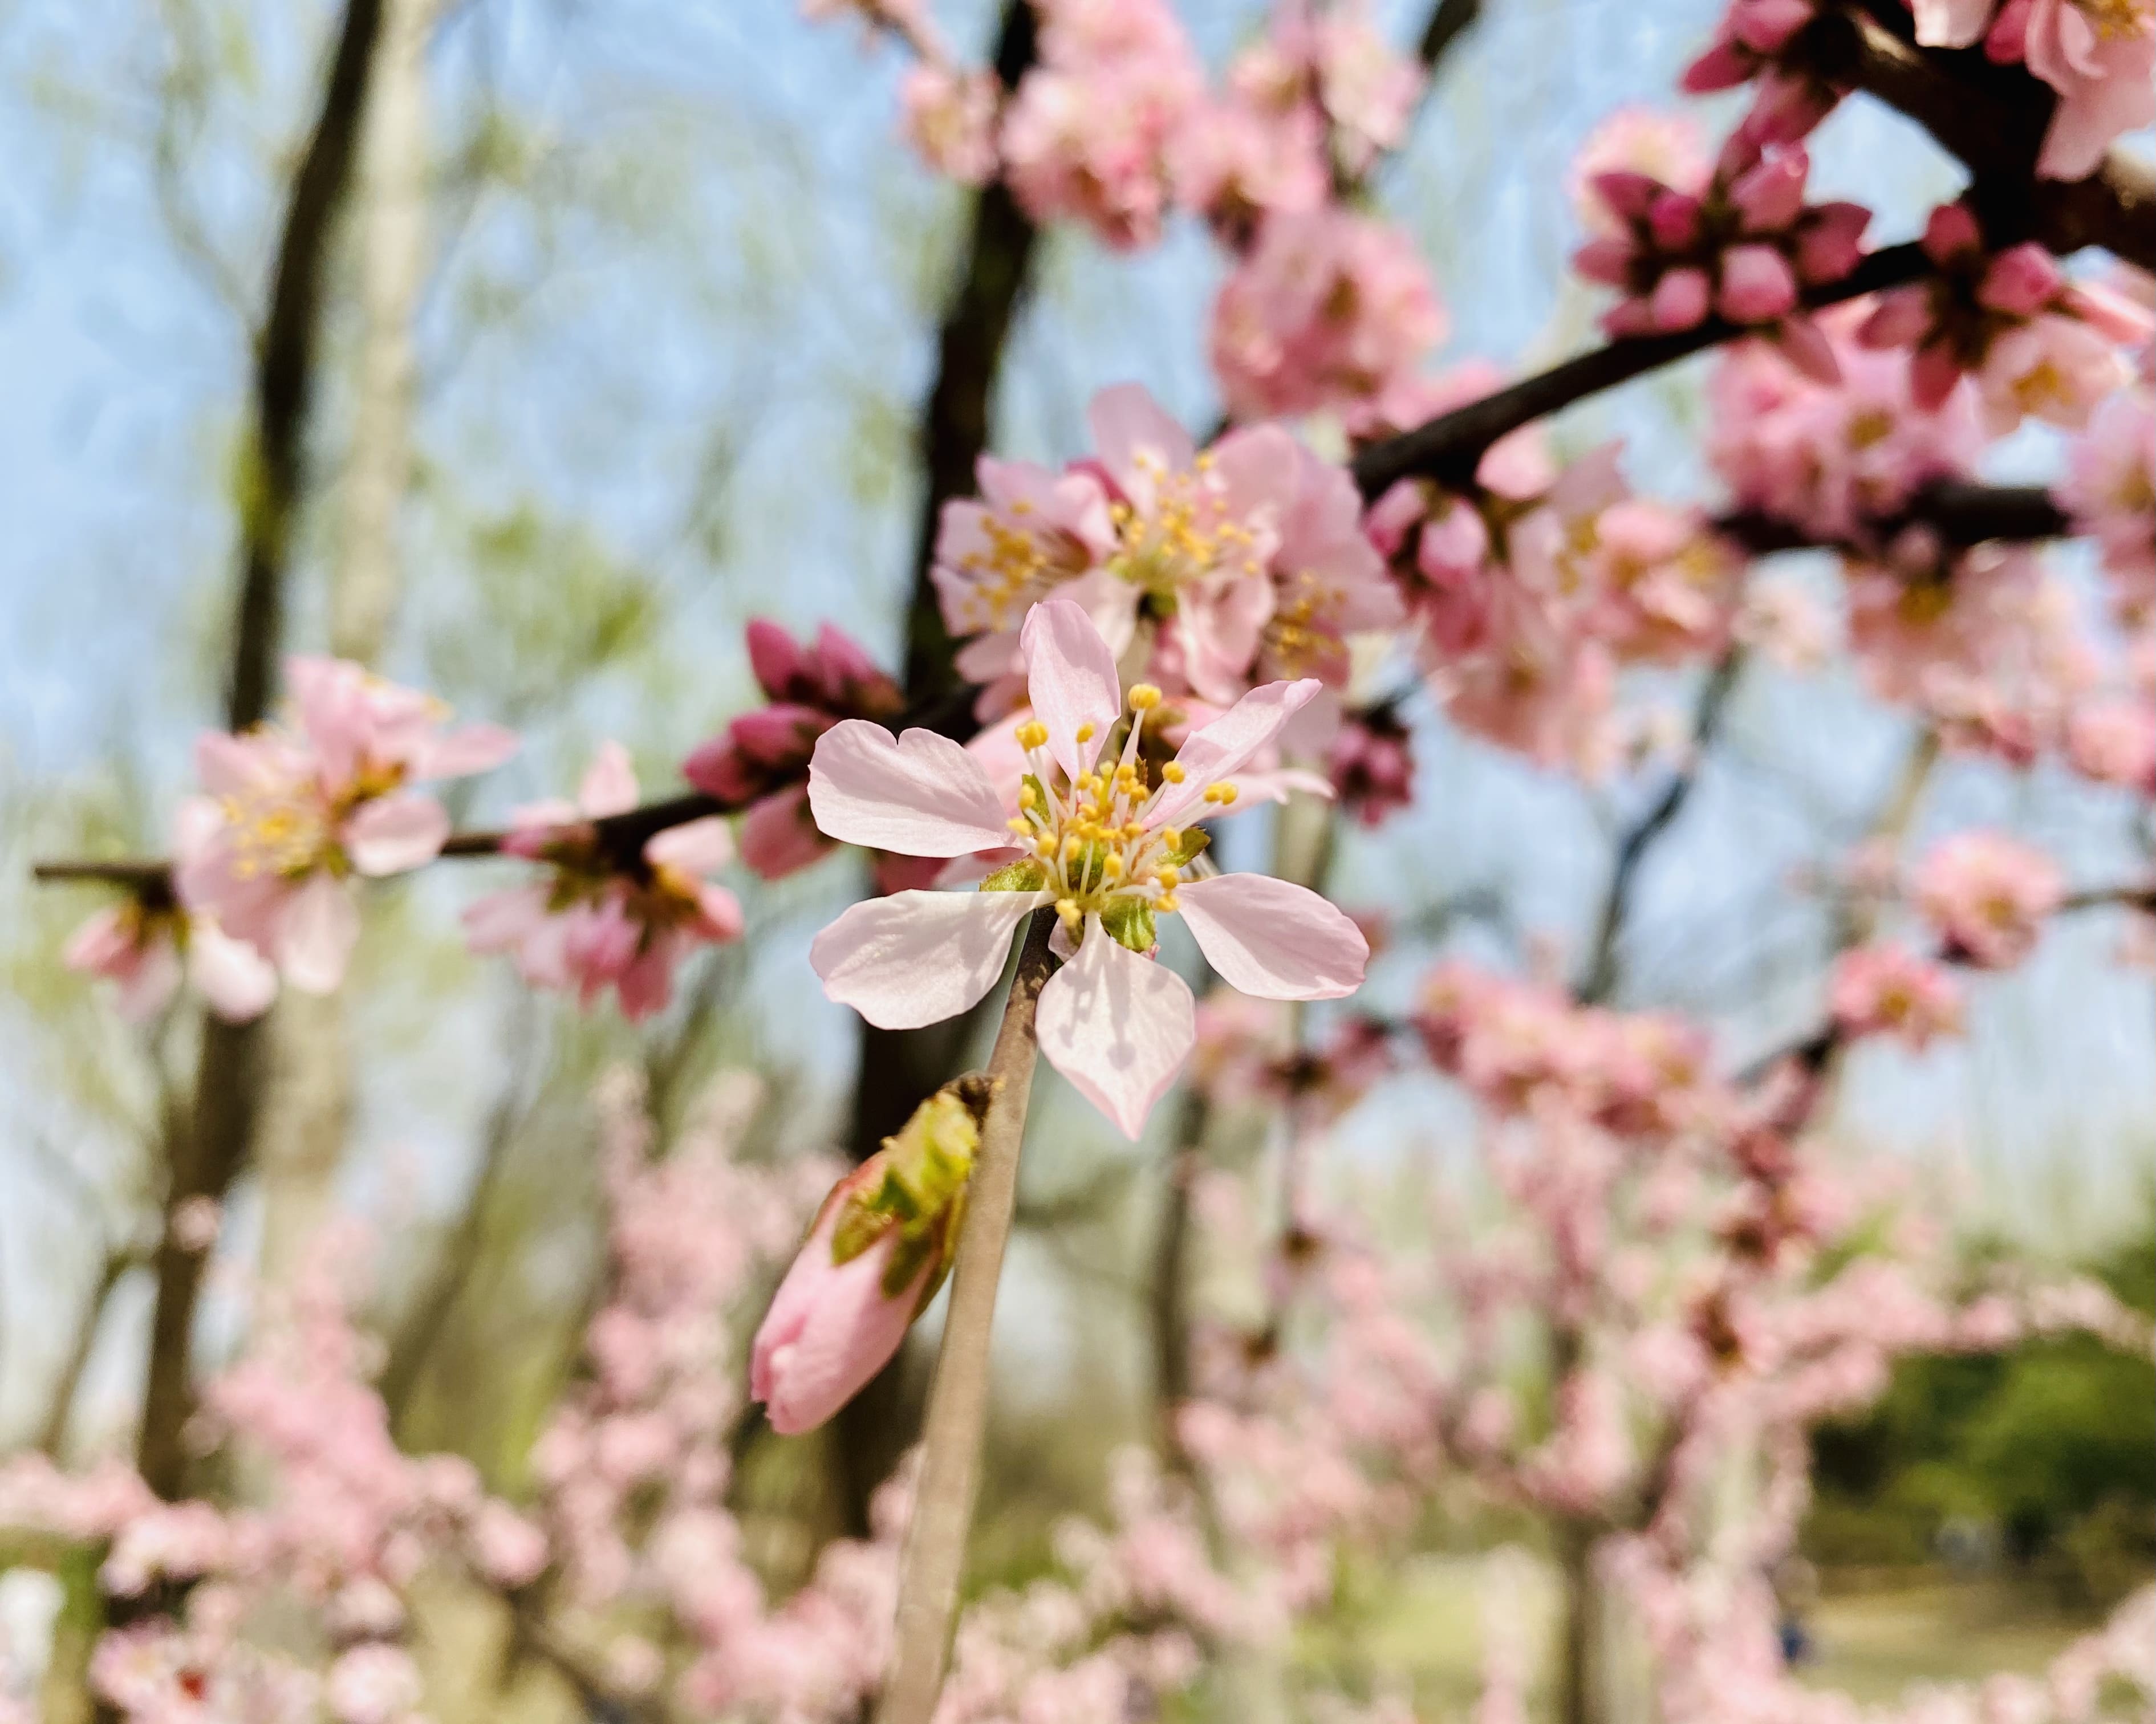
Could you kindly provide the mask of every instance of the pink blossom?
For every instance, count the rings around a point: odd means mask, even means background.
[[[375,1642],[356,1646],[341,1655],[331,1666],[325,1684],[325,1697],[331,1714],[342,1724],[394,1724],[408,1716],[418,1704],[424,1692],[419,1672],[408,1651],[393,1644]]]
[[[1925,856],[1915,880],[1915,900],[1928,921],[1940,932],[1953,953],[1982,968],[2010,968],[2021,962],[2035,947],[2046,918],[2057,908],[2064,892],[2059,870],[2044,853],[1998,833],[1973,830],[1944,840]]]
[[[1002,802],[985,772],[967,752],[923,730],[891,736],[858,721],[838,726],[817,745],[809,796],[820,829],[834,838],[919,855],[958,855],[1020,841],[1008,886],[968,895],[913,891],[853,907],[817,938],[811,958],[829,995],[886,1029],[930,1024],[969,1008],[1000,976],[1013,929],[1034,908],[1055,906],[1076,955],[1046,984],[1039,1008],[1040,1044],[1052,1063],[1132,1138],[1183,1065],[1194,1039],[1191,994],[1178,977],[1151,961],[1155,916],[1180,911],[1213,967],[1233,986],[1264,998],[1337,998],[1359,986],[1367,945],[1352,922],[1314,893],[1259,875],[1191,876],[1190,822],[1235,794],[1226,783],[1319,690],[1316,680],[1261,686],[1187,738],[1154,787],[1139,762],[1139,741],[1159,690],[1137,686],[1120,757],[1099,764],[1126,709],[1110,648],[1083,610],[1051,599],[1029,615],[1024,640],[1034,718],[1019,732],[1034,777],[1019,817],[1006,824]]]
[[[1239,243],[1269,213],[1303,213],[1323,204],[1330,192],[1321,116],[1300,100],[1277,112],[1247,99],[1210,100],[1193,110],[1170,143],[1168,162],[1177,202],[1204,214],[1221,234]]]
[[[1321,8],[1312,22],[1320,100],[1332,125],[1342,166],[1351,173],[1363,173],[1379,152],[1395,149],[1404,141],[1409,121],[1426,82],[1427,74],[1414,59],[1395,51],[1371,22],[1365,5],[1352,2]]]
[[[1969,46],[1982,39],[1989,26],[1999,0],[1911,0],[1917,42],[1924,46],[1959,48]]]
[[[1363,405],[1414,370],[1445,334],[1445,318],[1421,258],[1397,228],[1334,208],[1272,215],[1259,228],[1255,243],[1225,280],[1214,305],[1209,340],[1210,355],[1232,413],[1245,419],[1334,410],[1354,420]]]
[[[118,1010],[131,1023],[146,1023],[166,1009],[184,977],[193,984],[213,1013],[226,1022],[244,1022],[259,1015],[275,997],[278,973],[252,947],[228,936],[207,916],[190,917],[174,907],[153,906],[141,898],[134,897],[95,913],[76,930],[62,952],[68,967],[116,983]]]
[[[1976,380],[1989,428],[1999,436],[2012,429],[2025,415],[2072,431],[2085,428],[2096,404],[2127,382],[2130,373],[2123,358],[2106,338],[2079,319],[2045,314],[2005,331],[1990,342]]]
[[[2092,779],[2135,791],[2144,796],[2156,796],[2156,707],[2145,693],[2088,703],[2073,714],[2068,732],[2068,753],[2076,769]]]
[[[2156,8],[2151,0],[2014,0],[2007,10],[2019,16],[1999,19],[1999,32],[2019,34],[2021,57],[2033,72],[2059,93],[2059,102],[2044,139],[2037,172],[2053,179],[2079,180],[2096,171],[2112,140],[2156,120]]]
[[[2074,518],[2076,531],[2097,540],[2122,618],[2130,626],[2156,612],[2156,403],[2143,388],[2120,392],[2097,407],[2086,433],[2073,442],[2068,476],[2059,493]]]
[[[838,1183],[826,1199],[755,1336],[749,1393],[764,1404],[773,1430],[788,1435],[811,1429],[837,1413],[896,1352],[911,1324],[936,1291],[950,1262],[976,1135],[963,1103],[943,1095],[927,1103],[904,1133]]]
[[[587,1006],[609,986],[615,988],[624,1014],[634,1021],[662,1009],[670,998],[673,968],[699,944],[730,942],[742,934],[742,914],[734,895],[709,879],[734,857],[732,841],[722,818],[708,816],[659,831],[624,856],[594,822],[629,812],[638,802],[637,782],[624,748],[603,743],[585,775],[575,804],[541,804],[517,811],[506,851],[549,865],[547,879],[498,892],[474,903],[463,913],[468,942],[475,952],[511,952],[523,977],[535,986],[576,990]]]
[[[1341,808],[1368,828],[1380,825],[1389,813],[1410,803],[1413,796],[1414,764],[1409,730],[1390,709],[1383,708],[1349,716],[1337,733],[1328,755],[1327,767]]]
[[[905,136],[932,169],[963,185],[978,186],[989,179],[997,169],[996,140],[999,89],[993,72],[979,69],[964,70],[926,63],[910,69],[901,85],[901,127]]]
[[[1000,144],[1009,182],[1022,205],[1036,221],[1073,218],[1086,223],[1105,243],[1123,249],[1147,245],[1158,237],[1168,194],[1168,147],[1204,91],[1202,72],[1178,21],[1161,0],[1084,0],[1084,3],[1055,8],[1040,31],[1040,64],[1024,76],[1006,110]]]
[[[174,880],[182,904],[276,963],[286,979],[304,992],[331,993],[340,983],[358,931],[358,910],[346,876],[400,874],[433,859],[449,833],[448,816],[435,800],[403,788],[410,782],[484,772],[514,751],[515,737],[495,726],[443,732],[441,707],[427,695],[378,680],[352,662],[295,656],[286,663],[295,724],[234,736],[207,733],[197,741],[196,762],[207,796],[185,804],[179,818],[198,837],[179,849]]]
[[[1690,193],[1702,188],[1707,181],[1710,166],[1699,127],[1689,116],[1640,106],[1626,106],[1612,112],[1587,138],[1574,157],[1568,175],[1568,185],[1577,218],[1591,235],[1617,236],[1625,231],[1625,220],[1596,188],[1606,175],[1620,174]]]
[[[852,639],[829,624],[823,625],[812,644],[798,645],[780,626],[759,617],[748,623],[746,640],[753,673],[771,705],[735,718],[721,735],[698,747],[682,764],[689,783],[726,806],[747,811],[741,835],[742,859],[762,878],[778,880],[818,859],[830,849],[806,816],[803,787],[808,761],[818,736],[843,717],[890,718],[903,709],[903,695],[895,683]]]
[[[1851,1035],[1891,1034],[1920,1050],[1936,1036],[1957,1034],[1961,1027],[1962,1004],[1958,989],[1943,967],[1920,957],[1902,945],[1888,942],[1863,947],[1845,953],[1837,962],[1830,985],[1831,1008],[1842,1029]]]

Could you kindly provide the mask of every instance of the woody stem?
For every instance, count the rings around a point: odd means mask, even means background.
[[[1014,1208],[1018,1165],[1036,1056],[1035,1008],[1041,988],[1055,967],[1049,944],[1057,918],[1052,907],[1032,914],[988,1070],[993,1089],[981,1133],[955,1260],[949,1303],[923,1428],[924,1456],[899,1576],[893,1663],[876,1716],[877,1724],[928,1724],[940,1692],[953,1628],[984,1443],[993,1320],[998,1284]]]

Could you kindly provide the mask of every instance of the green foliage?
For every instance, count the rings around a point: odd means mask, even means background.
[[[1912,1358],[1898,1367],[1889,1391],[1865,1417],[1825,1427],[1815,1436],[1817,1500],[1805,1540],[1815,1558],[1838,1562],[1919,1562],[1936,1554],[1950,1522],[1987,1529],[2016,1562],[2039,1563],[2076,1591],[2099,1599],[2114,1597],[2145,1576],[2156,1552],[2156,1364],[2082,1335],[2031,1342],[2003,1355]],[[2138,1310],[2156,1310],[2156,1229],[2095,1267],[2112,1291]]]

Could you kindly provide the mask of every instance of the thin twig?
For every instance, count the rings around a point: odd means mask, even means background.
[[[1056,920],[1053,908],[1042,908],[1031,917],[987,1073],[993,1090],[970,1183],[936,1372],[924,1422],[922,1466],[899,1578],[894,1662],[878,1711],[878,1724],[929,1724],[940,1691],[957,1608],[984,1443],[993,1321],[998,1283],[1015,1204],[1018,1167],[1037,1050],[1034,1018],[1040,992],[1055,967],[1049,946]]]

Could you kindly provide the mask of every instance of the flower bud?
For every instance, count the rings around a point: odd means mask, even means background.
[[[782,1282],[752,1347],[751,1398],[765,1404],[771,1428],[785,1435],[820,1426],[844,1405],[896,1353],[907,1329],[939,1289],[954,1253],[989,1087],[984,1080],[968,1077],[947,1086],[919,1106],[902,1130],[827,1196],[800,1253]]]

